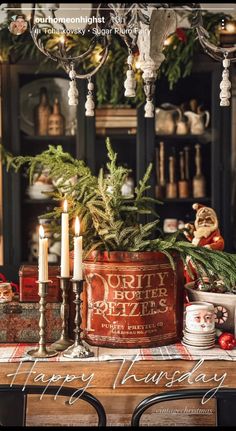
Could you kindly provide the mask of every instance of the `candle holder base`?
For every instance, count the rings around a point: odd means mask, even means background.
[[[63,354],[64,357],[71,358],[71,359],[78,358],[86,358],[93,357],[94,355],[94,353],[90,351],[87,347],[82,344],[77,345],[75,344],[74,344],[68,348]]]
[[[50,349],[58,351],[58,352],[63,351],[73,344],[74,341],[69,338],[68,329],[69,310],[68,295],[69,290],[70,286],[70,278],[68,277],[63,277],[59,276],[60,282],[60,287],[62,291],[62,300],[60,314],[61,314],[62,326],[62,331],[59,339],[54,342],[50,347]]]
[[[47,358],[52,357],[58,355],[58,352],[54,350],[43,348],[45,349],[34,349],[30,350],[27,352],[27,356],[31,356],[33,358]]]
[[[88,347],[84,345],[84,344],[81,338],[81,334],[82,330],[80,326],[82,321],[81,314],[81,310],[82,300],[80,296],[83,290],[83,280],[72,279],[73,287],[73,292],[75,293],[75,297],[74,301],[75,305],[75,321],[74,319],[75,327],[74,331],[75,335],[75,339],[74,344],[67,349],[63,354],[64,357],[71,358],[86,358],[93,357],[94,353],[90,351]]]
[[[33,358],[47,358],[55,356],[59,353],[58,352],[49,348],[48,347],[47,349],[45,336],[46,318],[45,314],[46,310],[46,299],[48,288],[48,284],[52,282],[49,280],[45,281],[38,281],[39,286],[38,293],[40,298],[39,305],[39,311],[40,315],[39,324],[39,340],[38,347],[35,349],[30,350],[27,352],[27,356],[31,356]]]
[[[61,338],[56,341],[50,346],[50,349],[55,350],[59,352],[59,351],[63,351],[67,349],[67,348],[73,344],[73,340],[65,338]]]

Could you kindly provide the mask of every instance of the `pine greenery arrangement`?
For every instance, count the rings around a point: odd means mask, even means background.
[[[47,170],[55,185],[55,192],[50,194],[55,201],[61,201],[67,198],[69,206],[69,217],[71,221],[78,215],[80,219],[84,246],[84,257],[88,256],[92,251],[126,251],[130,252],[157,251],[164,253],[168,258],[173,268],[175,267],[173,256],[178,253],[191,275],[191,269],[187,263],[189,256],[201,276],[206,275],[210,277],[214,274],[224,279],[229,290],[236,285],[236,255],[220,251],[216,251],[203,247],[196,246],[186,240],[183,232],[179,231],[173,234],[164,234],[158,226],[159,218],[155,210],[159,201],[147,196],[146,192],[150,187],[148,183],[153,165],[149,165],[144,176],[136,187],[134,196],[123,196],[121,190],[124,181],[130,170],[117,164],[117,155],[113,150],[109,138],[106,142],[108,158],[107,167],[108,175],[101,169],[98,176],[94,176],[83,161],[75,159],[68,153],[64,152],[61,146],[50,146],[47,150],[36,156],[20,156],[14,157],[3,150],[2,157],[6,164],[8,169],[13,168],[16,172],[26,165],[30,181],[31,183],[35,174],[39,175],[43,170]],[[52,220],[54,229],[60,232],[60,218],[62,210],[61,206],[56,206],[51,213],[45,215]],[[140,216],[150,214],[155,215],[155,221],[143,224]],[[76,177],[76,182],[71,180]]]

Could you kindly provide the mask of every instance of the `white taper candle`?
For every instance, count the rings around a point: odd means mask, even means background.
[[[70,273],[69,254],[69,217],[67,205],[67,200],[65,200],[64,203],[63,212],[61,216],[61,277],[66,277],[64,278],[70,277]]]
[[[80,224],[79,219],[80,218],[76,217],[75,223],[75,227],[74,246],[74,259],[73,274],[73,278],[76,280],[81,280],[83,279],[82,262],[82,252],[83,254],[82,245],[82,236],[79,236],[80,230]]]
[[[48,281],[48,240],[45,236],[44,233],[44,229],[42,225],[41,225],[39,229],[39,248],[38,269],[38,281],[40,282],[44,282]]]

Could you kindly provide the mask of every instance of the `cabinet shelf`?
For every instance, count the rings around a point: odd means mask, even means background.
[[[47,150],[50,145],[55,147],[59,145],[63,148],[63,151],[68,152],[75,155],[76,147],[76,137],[71,135],[72,136],[35,136],[23,136],[21,139],[21,145],[22,151],[21,149],[23,155],[35,155],[40,152]]]
[[[162,202],[167,203],[187,203],[204,203],[209,202],[211,201],[211,197],[197,198],[190,197],[188,198],[168,198],[160,199]]]
[[[74,143],[75,139],[75,137],[74,135],[52,136],[44,135],[46,136],[41,136],[35,135],[37,136],[31,135],[33,136],[25,135],[23,137],[23,141],[25,142],[29,142],[31,143],[35,141],[40,142],[49,142],[56,143],[54,142],[67,143]]]
[[[159,141],[163,140],[169,142],[167,141],[172,141],[183,142],[184,144],[189,143],[196,143],[194,142],[206,143],[204,144],[211,142],[212,137],[211,136],[211,132],[212,131],[208,130],[203,134],[199,135],[189,134],[184,135],[170,134],[156,134],[155,137],[157,141]]]
[[[100,141],[104,142],[107,136],[111,138],[113,140],[120,140],[122,144],[125,144],[126,141],[129,141],[136,142],[136,134],[133,134],[111,133],[110,132],[106,134],[96,134],[96,138]]]

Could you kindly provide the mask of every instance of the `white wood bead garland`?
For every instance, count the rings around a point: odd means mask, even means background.
[[[85,105],[85,110],[86,108],[85,114],[86,116],[90,116],[93,117],[94,115],[95,104],[93,99],[93,95],[94,85],[91,81],[91,77],[89,80],[88,78],[88,90],[87,99]]]
[[[145,118],[153,118],[154,116],[154,105],[152,101],[153,100],[147,100],[145,105],[144,108],[145,114]]]
[[[125,97],[135,97],[136,93],[135,91],[136,89],[136,83],[135,76],[134,72],[132,68],[133,59],[133,55],[131,53],[128,57],[127,61],[129,68],[126,73],[126,79],[124,83],[125,91]]]
[[[70,106],[75,106],[78,104],[78,100],[79,94],[76,83],[76,73],[74,69],[73,64],[72,67],[69,73],[69,76],[71,80],[69,84],[68,97],[69,98],[68,102]]]
[[[220,97],[220,106],[230,106],[230,102],[231,92],[230,94],[231,83],[229,79],[229,72],[228,68],[230,67],[230,61],[227,57],[227,54],[225,54],[225,57],[223,61],[223,65],[224,69],[222,73],[222,80],[220,84],[220,90],[221,88]]]

